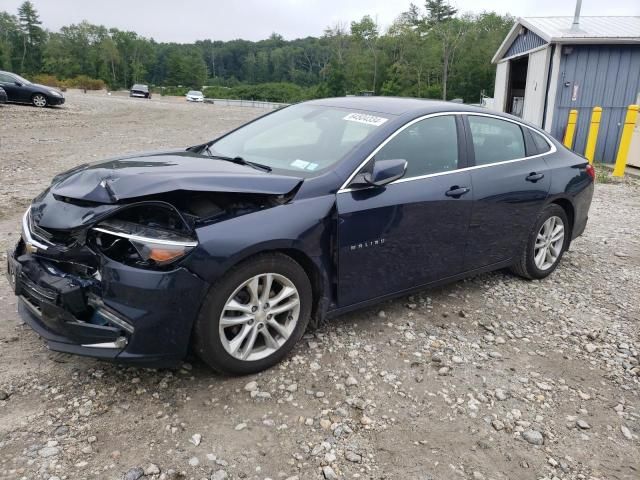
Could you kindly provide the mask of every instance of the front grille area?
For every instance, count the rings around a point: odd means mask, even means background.
[[[39,306],[44,302],[48,302],[55,303],[57,299],[57,293],[50,289],[42,287],[37,285],[24,275],[20,276],[21,288],[21,293],[29,299],[34,306]]]
[[[35,224],[31,214],[29,214],[29,221],[28,223],[31,234],[34,238],[52,246],[56,245],[60,246],[69,247],[76,243],[76,238],[71,231],[56,230],[50,229],[45,229]]]

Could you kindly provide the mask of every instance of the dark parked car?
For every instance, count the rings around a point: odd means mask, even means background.
[[[33,83],[16,74],[4,71],[0,71],[0,85],[5,91],[10,102],[31,104],[37,107],[43,107],[57,105],[61,105],[65,103],[65,98],[62,92],[54,88]]]
[[[8,102],[8,98],[5,90],[1,87],[0,88],[0,104],[6,103]]]
[[[130,97],[134,97],[151,99],[151,93],[147,85],[137,84],[135,84],[130,90]]]
[[[236,375],[262,370],[283,359],[310,324],[383,300],[478,273],[508,267],[525,278],[542,279],[553,272],[571,241],[584,231],[593,192],[594,170],[584,158],[571,152],[546,133],[514,117],[453,103],[391,98],[353,97],[306,102],[270,113],[208,143],[176,151],[144,154],[82,165],[55,177],[49,187],[33,201],[23,218],[22,238],[8,256],[8,270],[24,320],[38,332],[53,350],[157,366],[174,365],[186,356],[189,345],[210,367]]]

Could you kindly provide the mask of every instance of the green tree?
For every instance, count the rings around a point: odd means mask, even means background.
[[[346,77],[343,65],[338,62],[334,62],[329,65],[328,79],[326,83],[326,96],[337,97],[344,96],[346,93]]]
[[[230,41],[204,40],[191,44],[159,43],[132,32],[83,22],[64,26],[57,32],[43,32],[36,10],[28,1],[21,6],[19,17],[0,10],[0,68],[31,74],[42,73],[54,76],[47,81],[99,85],[91,79],[103,80],[110,88],[128,88],[134,83],[170,86],[200,87],[205,84],[216,85],[215,94],[240,98],[295,100],[317,96],[340,95],[361,90],[373,90],[382,94],[434,98],[460,97],[476,101],[482,90],[491,92],[495,73],[490,61],[514,19],[490,13],[475,15],[461,15],[444,0],[428,0],[422,8],[413,4],[383,33],[369,15],[351,24],[336,24],[327,28],[320,38],[308,37],[288,41],[276,33],[261,41],[234,40]]]
[[[167,72],[166,82],[170,85],[181,85],[189,87],[200,88],[203,86],[207,78],[207,70],[206,65],[199,51],[193,47],[187,48],[175,45],[167,58]]]
[[[13,57],[15,54],[15,46],[19,37],[19,28],[18,21],[16,17],[6,12],[0,12],[0,69],[9,70],[13,70]]]
[[[457,9],[451,6],[447,0],[426,0],[425,4],[426,12],[427,10],[426,22],[428,26],[433,26],[451,20],[455,16],[458,11]],[[413,10],[417,11],[416,5],[411,4],[410,8],[410,12]]]
[[[371,90],[375,92],[377,87],[378,65],[378,46],[379,32],[377,24],[369,15],[365,15],[359,22],[351,22],[351,33],[354,38],[368,49],[373,60],[373,77]]]
[[[40,70],[42,62],[42,48],[45,37],[45,31],[40,27],[41,22],[33,4],[27,0],[18,9],[18,14],[19,30],[22,40],[22,56],[20,64],[20,69],[22,73],[34,73]]]

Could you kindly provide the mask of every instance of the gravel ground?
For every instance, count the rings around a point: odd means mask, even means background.
[[[640,186],[636,181],[597,185],[587,232],[575,242],[559,268],[548,280],[528,282],[503,272],[484,275],[345,316],[305,338],[286,362],[252,378],[217,377],[195,360],[174,371],[130,368],[49,352],[33,331],[21,324],[7,283],[0,280],[0,478],[5,479],[290,479],[374,478],[379,479],[640,479],[640,293]],[[43,188],[54,173],[85,161],[128,152],[194,144],[261,113],[256,110],[191,104],[160,98],[149,101],[71,93],[64,108],[41,110],[19,106],[0,107],[0,246],[4,251],[17,237],[19,217],[32,196]]]

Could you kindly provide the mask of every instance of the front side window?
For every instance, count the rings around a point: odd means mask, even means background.
[[[13,83],[17,81],[24,85],[30,85],[31,83],[30,81],[16,74],[5,74],[5,77],[8,77],[6,81]]]
[[[407,127],[390,140],[375,156],[375,160],[402,159],[407,161],[407,170],[404,178],[407,178],[456,170],[458,166],[458,141],[455,117],[449,115],[427,118]]]
[[[483,165],[517,159],[525,157],[525,144],[523,134],[521,128],[518,124],[511,122],[490,117],[469,115],[468,120],[470,125],[475,155],[475,165]]]
[[[389,120],[390,116],[382,114],[348,110],[348,109],[302,104],[288,107],[263,117],[245,126],[214,142],[210,148],[212,154],[230,157],[240,156],[246,160],[266,165],[275,170],[295,173],[307,177],[313,176],[344,158],[349,151],[362,142]]]

